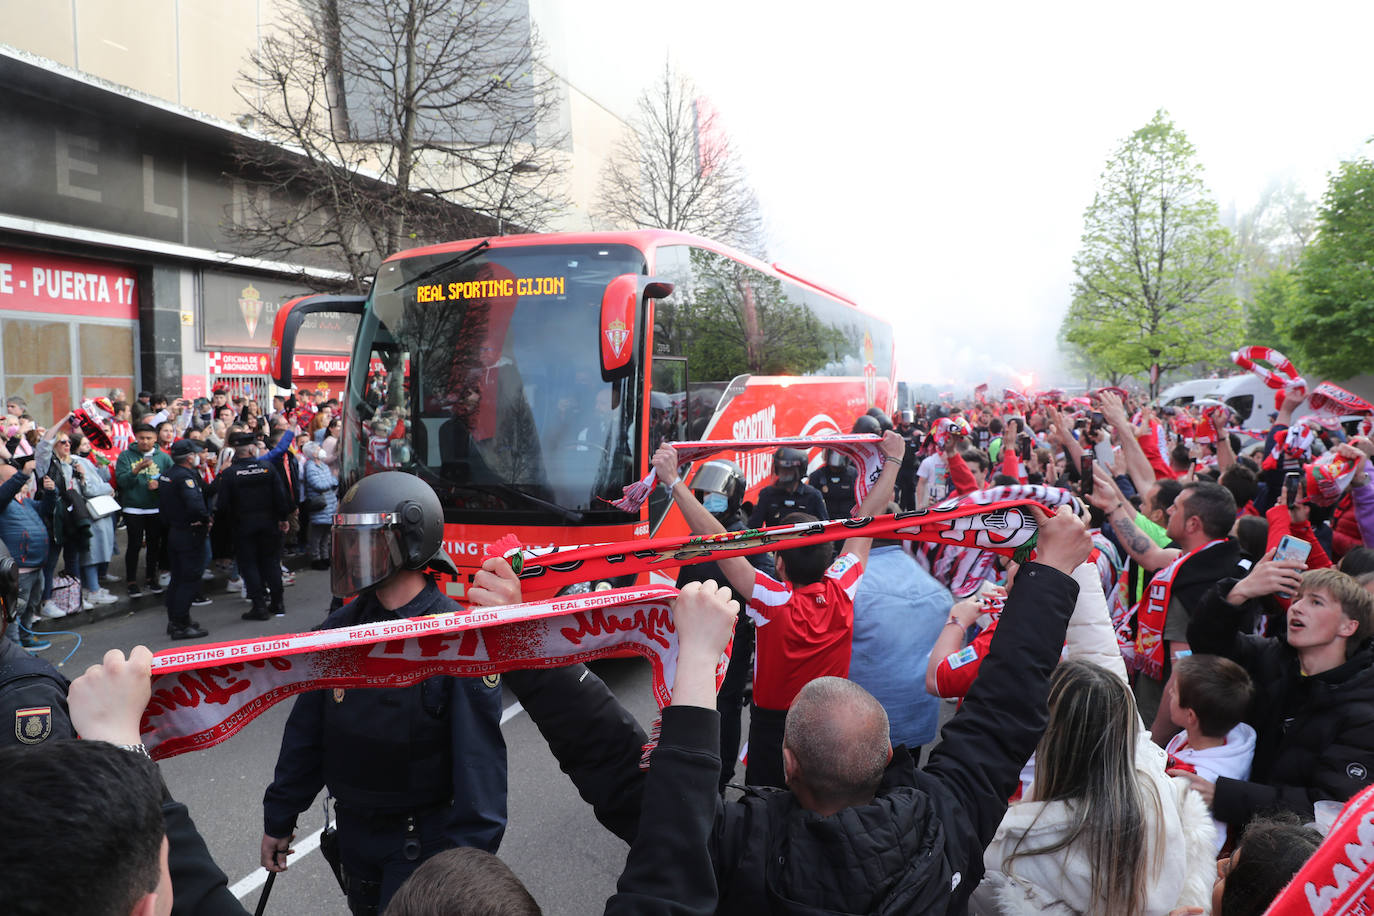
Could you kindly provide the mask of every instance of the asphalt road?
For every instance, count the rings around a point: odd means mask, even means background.
[[[534,726],[508,693],[503,730],[509,752],[509,825],[499,853],[549,915],[600,913],[623,865],[627,847],[601,827],[556,764]],[[172,796],[186,802],[214,857],[249,912],[256,906],[266,872],[257,865],[262,831],[261,794],[270,781],[290,700],[268,710],[233,738],[216,747],[175,757],[160,764]],[[54,646],[41,654],[56,665],[81,641],[61,669],[73,679],[111,648],[126,650],[141,643],[156,651],[174,645],[165,635],[166,617],[159,598],[143,597],[133,608],[127,602],[70,620],[71,635],[50,635]],[[264,622],[242,621],[239,616],[249,605],[225,591],[223,575],[206,586],[214,604],[193,610],[193,617],[210,631],[209,642],[308,630],[322,619],[329,605],[328,573],[299,570],[297,584],[285,590],[287,616]],[[299,818],[296,855],[275,882],[266,913],[306,915],[348,913],[341,894],[315,843],[324,818],[318,802]],[[594,668],[646,727],[655,715],[647,661],[626,659],[600,663]],[[46,621],[43,631],[57,630],[68,620]],[[113,569],[122,574],[122,558],[115,558]],[[110,589],[122,594],[121,584]]]

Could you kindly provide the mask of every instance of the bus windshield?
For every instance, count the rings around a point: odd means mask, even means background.
[[[624,522],[629,516],[608,504],[637,476],[638,406],[642,375],[604,382],[600,370],[600,303],[607,283],[619,274],[646,272],[644,254],[628,245],[541,245],[475,249],[464,259],[454,252],[395,259],[382,265],[357,335],[344,411],[345,435],[341,447],[341,477],[346,487],[366,473],[394,468],[419,474],[438,491],[449,521],[547,523]]]

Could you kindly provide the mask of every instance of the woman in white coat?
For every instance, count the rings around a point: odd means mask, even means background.
[[[1051,678],[1048,726],[1035,755],[1034,777],[1027,799],[1011,805],[984,856],[986,875],[975,893],[971,912],[1011,914],[1111,914],[1115,916],[1164,916],[1185,905],[1209,909],[1215,866],[1214,827],[1205,803],[1186,781],[1165,775],[1165,752],[1151,741],[1136,709],[1095,569],[1080,566],[1080,599],[1068,630],[1065,659]]]

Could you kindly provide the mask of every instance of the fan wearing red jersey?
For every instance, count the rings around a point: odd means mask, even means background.
[[[818,676],[848,676],[852,643],[853,601],[871,545],[871,538],[847,538],[839,557],[829,564],[830,544],[824,543],[780,551],[776,558],[778,579],[757,571],[744,556],[719,559],[719,567],[737,593],[751,596],[747,610],[756,626],[754,702],[751,707],[746,782],[750,785],[786,786],[781,743],[786,713],[800,689]],[[705,509],[679,477],[677,451],[664,444],[652,458],[658,478],[666,484],[693,533],[705,535],[725,532],[719,521]],[[890,500],[905,447],[902,438],[889,430],[879,444],[885,458],[881,474],[855,513],[856,518],[880,514]],[[810,516],[795,514],[782,520],[788,524],[816,520]]]

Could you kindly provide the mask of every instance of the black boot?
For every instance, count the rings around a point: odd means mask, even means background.
[[[247,620],[265,621],[271,619],[272,615],[260,598],[255,598],[252,606],[250,610],[241,615],[242,619]]]
[[[183,624],[169,623],[167,632],[169,637],[174,640],[180,640],[202,638],[208,635],[207,631],[194,621],[188,620]]]

